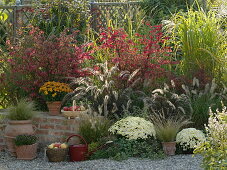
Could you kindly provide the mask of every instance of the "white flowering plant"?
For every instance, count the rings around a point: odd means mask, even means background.
[[[119,135],[126,138],[126,139],[133,140],[142,139],[146,139],[150,137],[154,137],[155,139],[156,133],[154,127],[154,126],[150,121],[144,120],[146,119],[139,117],[135,117],[129,116],[125,118],[118,121],[113,125],[109,128],[109,132],[113,134]]]
[[[200,130],[198,130],[194,128],[187,128],[182,130],[177,134],[176,138],[176,142],[180,145],[181,148],[182,146],[183,151],[192,150],[194,150],[196,147],[197,146],[206,141],[206,137],[204,133]]]

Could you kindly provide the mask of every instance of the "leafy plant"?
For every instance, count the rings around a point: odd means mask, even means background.
[[[227,118],[227,111],[225,106],[222,111],[217,111],[217,114],[213,113],[210,109],[210,115],[209,119],[208,124],[206,127],[207,138],[206,142],[205,142],[201,144],[195,149],[194,153],[196,154],[200,154],[203,156],[203,160],[202,165],[205,169],[225,169],[227,165],[227,159],[226,161],[227,155],[227,134],[226,136],[227,130],[227,124],[225,120],[223,120],[223,116]]]
[[[182,85],[183,90],[184,88],[184,93],[190,98],[192,107],[193,110],[191,119],[194,123],[194,127],[202,129],[204,128],[204,124],[207,124],[209,116],[209,106],[214,111],[218,108],[222,107],[221,106],[221,102],[222,100],[225,104],[227,101],[227,89],[224,84],[222,88],[216,84],[215,79],[213,79],[211,83],[207,83],[204,88],[202,88],[198,79],[194,78],[191,86]]]
[[[97,142],[101,142],[102,140],[102,138],[109,136],[109,134],[108,130],[111,125],[111,121],[103,117],[97,116],[88,116],[87,118],[83,118],[83,119],[80,123],[79,130],[79,134],[85,138],[85,139],[88,143],[89,144]]]
[[[165,114],[161,114],[155,113],[157,114],[153,114],[150,118],[152,122],[154,125],[157,137],[160,141],[165,142],[171,142],[175,141],[176,136],[177,134],[181,129],[183,127],[191,123],[189,120],[184,118],[185,117],[179,116],[177,117],[167,118],[163,115]]]
[[[150,140],[143,141],[145,140],[140,141],[136,140],[129,140],[122,138],[118,139],[116,139],[110,146],[101,150],[99,150],[92,154],[91,158],[89,159],[105,159],[109,158],[120,161],[123,160],[127,159],[130,157],[137,157],[142,158],[157,159],[164,158],[164,154],[161,150],[160,148],[160,144],[155,140]]]
[[[27,145],[31,145],[36,143],[38,139],[35,135],[18,135],[17,137],[16,135],[15,141],[15,145],[18,146]]]
[[[22,99],[20,100],[19,100],[16,106],[12,106],[8,109],[8,113],[7,117],[11,120],[27,120],[31,119],[34,115],[35,113],[36,115],[35,106],[34,102],[25,100],[26,99]]]

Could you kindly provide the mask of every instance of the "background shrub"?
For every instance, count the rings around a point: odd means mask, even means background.
[[[218,82],[223,81],[226,71],[225,67],[226,67],[225,57],[226,55],[226,42],[225,44],[226,36],[226,31],[221,30],[221,22],[220,18],[216,17],[215,12],[209,11],[207,13],[201,10],[197,11],[190,9],[185,13],[178,13],[173,16],[172,20],[169,24],[171,28],[170,30],[171,42],[176,46],[176,50],[180,53],[179,59],[181,62],[180,69],[184,75],[186,75],[192,79],[198,71],[203,70],[207,76],[212,78],[216,78]]]
[[[43,31],[44,31],[47,36],[51,34],[58,35],[63,31],[68,28],[71,31],[79,30],[83,32],[86,28],[88,20],[89,20],[89,14],[88,1],[82,0],[78,1],[70,0],[64,1],[66,0],[55,0],[51,1],[47,0],[41,0],[43,1],[38,1],[34,10],[34,15],[31,21],[31,24],[35,27],[37,27]]]

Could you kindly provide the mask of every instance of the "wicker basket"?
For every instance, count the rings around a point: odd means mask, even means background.
[[[79,117],[84,114],[87,114],[88,110],[86,110],[83,106],[80,111],[74,111],[76,110],[71,111],[67,111],[61,110],[61,112],[65,117],[69,119],[73,119],[77,117]],[[74,106],[77,105],[75,103],[75,99],[73,102],[73,108],[74,110]]]
[[[54,149],[47,148],[46,152],[49,162],[58,162],[65,161],[66,159],[66,157],[68,153],[68,148],[65,149],[61,148],[55,148],[57,149],[53,148]]]

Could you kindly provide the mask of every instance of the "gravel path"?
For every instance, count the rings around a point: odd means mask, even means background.
[[[147,159],[139,159],[133,158],[123,161],[119,161],[121,162],[105,159],[107,160],[96,160],[80,162],[67,162],[55,163],[51,163],[44,159],[43,155],[39,155],[35,160],[30,161],[26,161],[18,160],[14,158],[9,156],[8,153],[0,152],[0,170],[64,170],[120,170],[200,170],[201,157],[199,156],[192,157],[192,155],[179,155],[168,157],[162,160],[154,160],[154,161]]]

